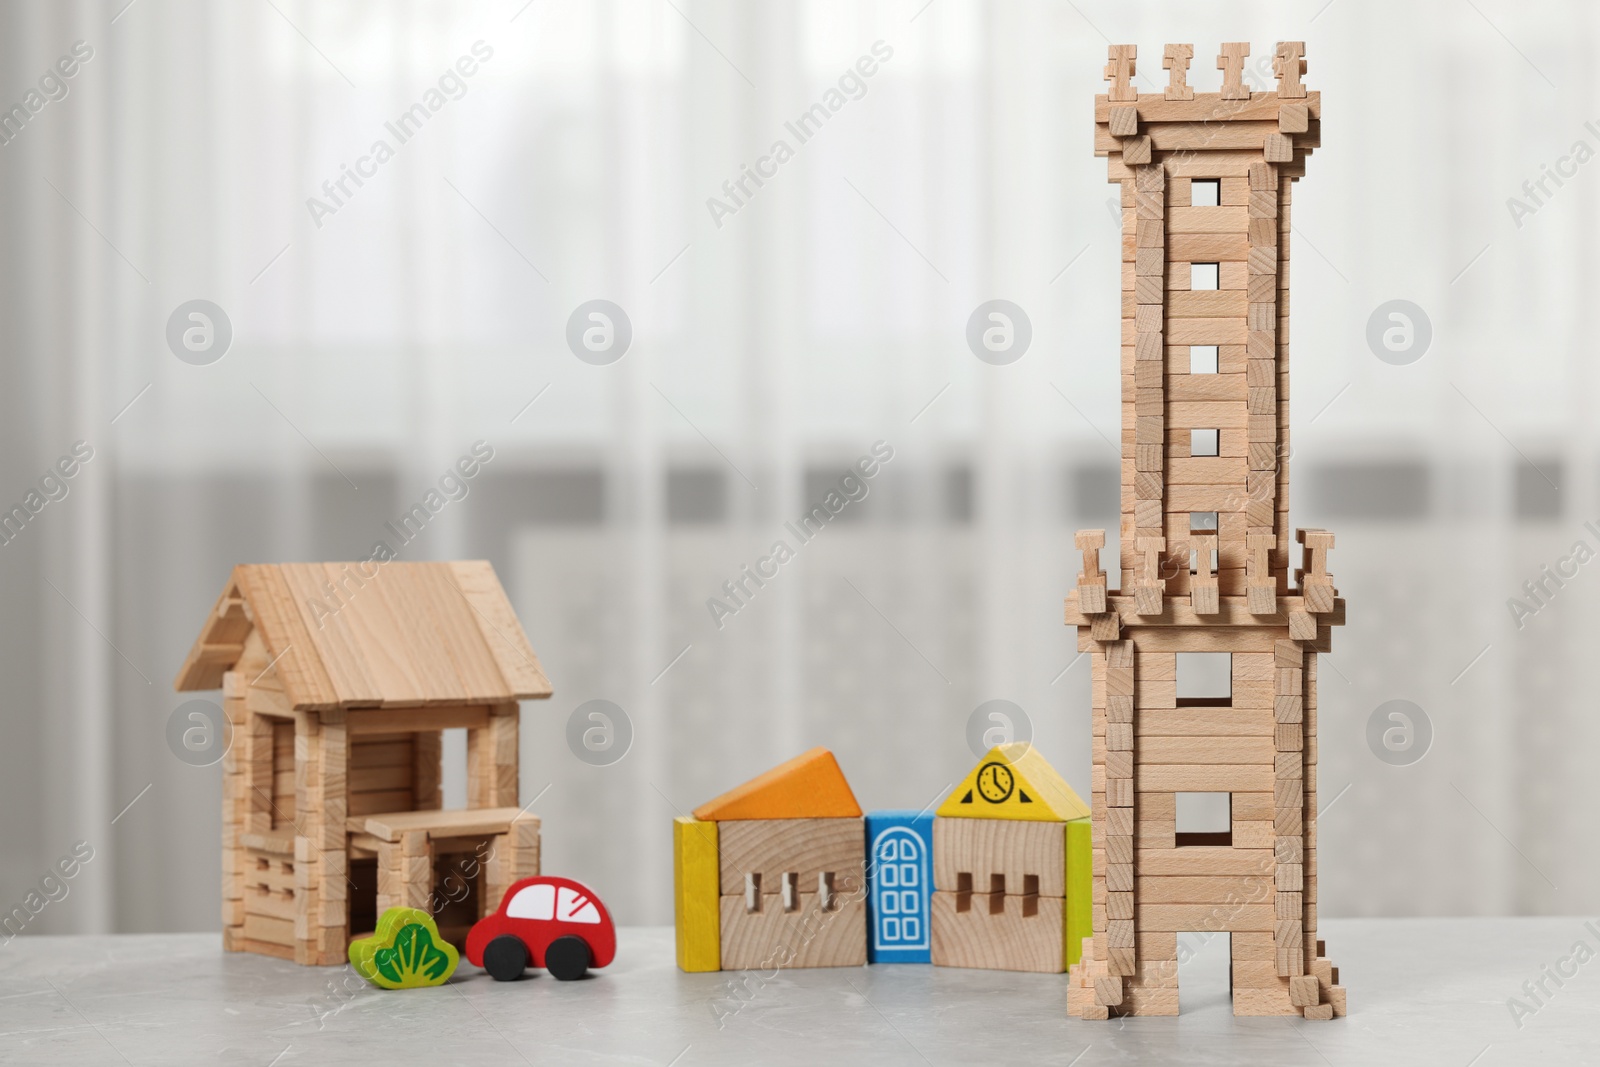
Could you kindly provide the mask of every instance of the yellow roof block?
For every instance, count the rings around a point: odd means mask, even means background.
[[[950,794],[936,813],[938,817],[959,817],[1049,821],[1065,821],[1090,816],[1090,808],[1029,742],[1014,742],[991,749],[982,760]]]

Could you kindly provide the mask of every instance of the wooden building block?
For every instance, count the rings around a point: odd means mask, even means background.
[[[1112,101],[1138,101],[1138,91],[1129,83],[1136,72],[1136,45],[1111,45],[1108,50],[1109,58],[1104,71],[1104,76],[1109,84],[1108,98]]]
[[[1318,1004],[1320,996],[1318,979],[1310,975],[1302,975],[1289,978],[1290,1001],[1293,1006],[1304,1008]]]
[[[1302,592],[1307,611],[1316,614],[1327,613],[1334,610],[1336,597],[1334,588],[1331,584],[1323,582],[1314,582],[1303,585]]]
[[[508,873],[510,882],[539,875],[541,858],[541,823],[538,817],[522,812],[512,820],[505,836],[505,847],[509,856]]]
[[[868,963],[928,963],[931,959],[931,895],[934,883],[933,858],[935,851],[934,819],[931,813],[907,810],[870,812],[866,817],[870,885]],[[978,820],[954,820],[965,823]],[[1031,828],[1037,824],[1019,824]]]
[[[1114,807],[1129,808],[1133,806],[1134,800],[1134,791],[1132,779],[1114,779],[1106,781],[1106,788],[1107,806]],[[1111,726],[1116,724],[1108,723],[1108,731]]]
[[[1114,611],[1095,616],[1091,625],[1091,638],[1096,641],[1114,641],[1120,638],[1120,617]]]
[[[1306,1019],[1322,1021],[1331,1020],[1334,1016],[1334,1006],[1331,1002],[1326,1004],[1317,1004],[1306,1006],[1303,1013]]]
[[[1280,976],[1295,977],[1304,973],[1303,920],[1297,919],[1279,919],[1274,921],[1275,935],[1275,962]]]
[[[1057,897],[1028,897],[1021,895],[975,892],[968,894],[937,891],[933,895],[933,929],[932,962],[938,966],[1058,973],[1066,969],[1064,929],[1064,899]]]
[[[1090,819],[1076,819],[1066,823],[1066,871],[1065,918],[1066,942],[1063,956],[1068,965],[1077,963],[1081,957],[1084,939],[1092,935],[1092,912],[1091,905],[1093,889],[1092,862],[1092,828]]]
[[[1193,54],[1193,44],[1168,44],[1164,48],[1163,66],[1169,73],[1169,81],[1163,92],[1164,99],[1178,101],[1194,100],[1194,89],[1187,84],[1186,77]]]
[[[517,805],[519,800],[517,774],[518,724],[517,704],[493,706],[483,727],[468,730],[468,793],[470,807],[491,808]]]
[[[720,962],[723,970],[770,970],[796,968],[863,966],[866,961],[866,902],[864,892],[853,897],[835,896],[827,908],[816,893],[801,893],[786,912],[782,895],[761,895],[759,910],[749,911],[744,895],[720,897]]]
[[[1047,897],[1066,896],[1066,822],[1021,822],[1005,819],[940,818],[933,820],[934,888],[951,891],[962,888],[1018,894],[1028,892]]]
[[[1221,50],[1217,60],[1217,68],[1223,72],[1221,98],[1225,100],[1248,100],[1251,94],[1249,88],[1242,81],[1244,61],[1250,53],[1249,42],[1229,42],[1221,45]]]
[[[1096,1003],[1110,1007],[1120,1005],[1123,999],[1123,979],[1116,976],[1105,976],[1094,980]]]
[[[720,880],[717,848],[719,824],[678,816],[673,825],[675,926],[677,966],[685,972],[707,972],[720,970]]]
[[[1280,42],[1275,51],[1273,63],[1274,72],[1278,80],[1277,95],[1280,101],[1305,99],[1307,94],[1301,79],[1306,71],[1306,61],[1304,57],[1304,42]],[[1280,116],[1284,105],[1280,104]],[[1304,108],[1303,104],[1293,106]]]
[[[861,810],[834,756],[826,749],[815,748],[766,772],[694,810],[694,817],[707,821],[812,818],[860,818]]]
[[[865,827],[860,817],[817,819],[729,820],[720,826],[718,840],[720,894],[744,896],[750,879],[756,879],[762,893],[778,893],[786,878],[795,882],[802,892],[816,892],[821,877],[830,877],[837,893],[864,892],[866,864]]]
[[[1059,822],[1089,816],[1090,809],[1030,743],[1014,743],[995,747],[956,786],[936,811],[939,817],[1007,819]]]
[[[1233,1015],[1238,1016],[1275,1016],[1298,1015],[1302,1011],[1290,1004],[1286,990],[1272,989],[1243,989],[1235,988],[1233,995]]]

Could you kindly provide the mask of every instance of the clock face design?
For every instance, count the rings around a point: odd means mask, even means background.
[[[1011,797],[1015,784],[1013,774],[1007,766],[998,762],[989,762],[980,768],[977,777],[978,792],[986,801],[996,804],[1001,803]]]

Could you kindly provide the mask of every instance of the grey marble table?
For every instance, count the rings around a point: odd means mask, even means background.
[[[1064,977],[897,966],[755,974],[680,974],[674,967],[671,929],[624,929],[616,964],[582,983],[559,983],[542,974],[504,985],[465,963],[441,988],[390,992],[368,988],[344,968],[311,969],[250,955],[224,955],[216,935],[21,937],[0,948],[0,1063],[177,1065],[460,1064],[816,1065],[821,1064],[1057,1064],[1090,1067],[1107,1063],[1449,1065],[1600,1063],[1600,959],[1600,937],[1580,919],[1327,920],[1324,934],[1349,992],[1350,1016],[1324,1024],[1297,1019],[1235,1019],[1228,1008],[1225,945],[1220,937],[1202,946],[1180,972],[1184,1012],[1176,1018],[1088,1022],[1066,1017]],[[1579,940],[1588,945],[1582,964],[1571,953]],[[1528,1009],[1513,1015],[1514,996]]]

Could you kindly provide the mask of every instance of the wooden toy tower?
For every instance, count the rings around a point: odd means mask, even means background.
[[[1288,512],[1290,191],[1319,139],[1320,97],[1303,86],[1303,43],[1287,41],[1275,49],[1276,91],[1253,92],[1243,79],[1248,43],[1221,45],[1221,92],[1198,93],[1186,83],[1193,45],[1165,46],[1165,91],[1140,94],[1134,86],[1136,47],[1112,45],[1106,70],[1109,92],[1096,98],[1095,153],[1106,156],[1123,205],[1121,591],[1109,591],[1099,560],[1105,531],[1078,532],[1084,567],[1065,611],[1093,665],[1093,934],[1072,974],[1068,1013],[1089,1018],[1178,1012],[1177,936],[1185,932],[1230,934],[1235,1015],[1343,1015],[1345,994],[1316,934],[1316,667],[1345,611],[1325,566],[1332,534],[1301,529],[1303,568],[1290,572]],[[1178,697],[1181,653],[1227,655],[1225,696]],[[1175,822],[1181,793],[1225,794],[1229,812],[1226,831],[1186,834]]]

